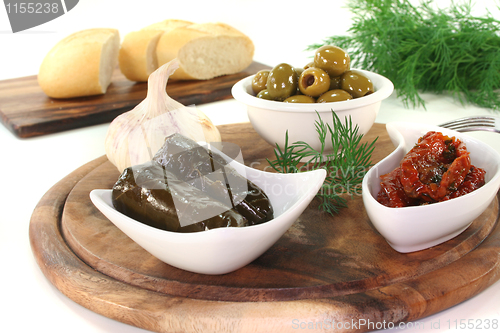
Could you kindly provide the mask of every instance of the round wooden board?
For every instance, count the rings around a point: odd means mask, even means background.
[[[430,249],[408,254],[401,254],[392,249],[372,226],[366,214],[360,196],[348,201],[349,207],[334,217],[318,211],[315,200],[283,237],[269,250],[249,265],[232,273],[214,276],[195,274],[172,267],[160,261],[141,248],[110,223],[90,202],[89,193],[94,188],[110,188],[119,176],[117,170],[103,157],[84,165],[56,184],[41,200],[33,214],[30,226],[30,238],[33,252],[43,272],[54,285],[74,301],[102,315],[149,330],[161,332],[296,332],[298,323],[318,323],[326,332],[328,323],[360,321],[396,323],[416,320],[457,304],[479,293],[500,278],[499,252],[500,248],[499,204],[497,197],[484,213],[464,232],[450,241]],[[267,164],[265,157],[272,157],[273,151],[253,130],[250,124],[220,126],[224,141],[236,143],[241,147],[245,163],[263,169]],[[366,136],[366,140],[378,139],[373,161],[378,161],[394,149],[382,125],[376,124]],[[367,328],[359,327],[348,331],[363,331]]]

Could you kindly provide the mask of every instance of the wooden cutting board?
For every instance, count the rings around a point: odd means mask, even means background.
[[[147,89],[147,83],[138,83],[130,81],[121,74],[120,70],[116,69],[112,78],[112,82],[104,95],[67,99],[54,99],[47,96],[38,85],[37,76],[32,76],[0,81],[0,121],[15,135],[21,138],[32,137],[109,122],[122,113],[131,110],[146,97]],[[269,67],[254,61],[249,67],[240,73],[218,77],[210,80],[194,81],[169,81],[167,85],[167,93],[174,99],[185,105],[197,105],[232,98],[231,89],[234,84],[245,77],[253,74],[262,69],[268,69]]]
[[[89,193],[94,188],[110,188],[119,174],[104,156],[79,168],[58,183],[43,197],[33,213],[30,225],[30,239],[34,255],[45,276],[61,291],[76,302],[102,315],[134,326],[158,332],[295,332],[304,325],[314,324],[318,331],[332,331],[327,327],[334,322],[351,322],[393,323],[414,321],[455,305],[481,292],[500,278],[499,252],[500,248],[499,203],[498,196],[482,215],[464,232],[450,241],[426,250],[404,255],[393,250],[373,227],[366,214],[360,196],[348,201],[348,207],[335,216],[319,212],[315,200],[276,244],[260,257],[245,267],[229,274],[213,276],[190,273],[165,264],[146,252],[110,223],[90,202]],[[219,127],[224,141],[236,143],[241,147],[245,162],[262,169],[266,166],[265,157],[272,157],[273,149],[258,136],[249,124],[236,124]],[[370,141],[379,136],[372,162],[380,160],[394,149],[383,125],[376,124],[364,138]],[[349,329],[345,331],[366,331],[369,327],[357,325],[357,329]]]

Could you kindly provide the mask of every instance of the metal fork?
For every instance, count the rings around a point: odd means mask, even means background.
[[[438,125],[438,126],[455,130],[459,132],[480,131],[488,131],[493,132],[500,133],[500,117],[494,116],[472,116],[458,119]]]

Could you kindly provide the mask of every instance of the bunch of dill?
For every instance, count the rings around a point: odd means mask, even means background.
[[[463,104],[469,103],[495,110],[500,110],[500,39],[499,32],[500,22],[492,17],[490,13],[483,17],[475,17],[471,15],[472,5],[469,0],[460,4],[452,2],[449,8],[433,8],[431,0],[421,1],[419,6],[413,5],[407,0],[350,0],[347,6],[353,14],[353,23],[346,36],[335,36],[325,39],[323,43],[310,45],[308,49],[313,50],[325,44],[335,45],[347,50],[351,57],[352,66],[373,71],[385,76],[393,82],[399,98],[401,97],[405,106],[426,106],[418,92],[430,92],[438,94],[450,93]]]

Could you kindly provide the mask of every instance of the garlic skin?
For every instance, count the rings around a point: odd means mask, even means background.
[[[194,107],[187,107],[169,97],[166,91],[167,80],[179,66],[177,59],[173,60],[160,67],[148,77],[148,90],[146,98],[132,110],[124,113],[114,119],[108,129],[105,140],[105,152],[110,162],[121,172],[128,167],[150,161],[155,154],[163,145],[166,137],[177,132],[198,142],[221,142],[221,137],[219,131],[207,116],[201,111]]]

